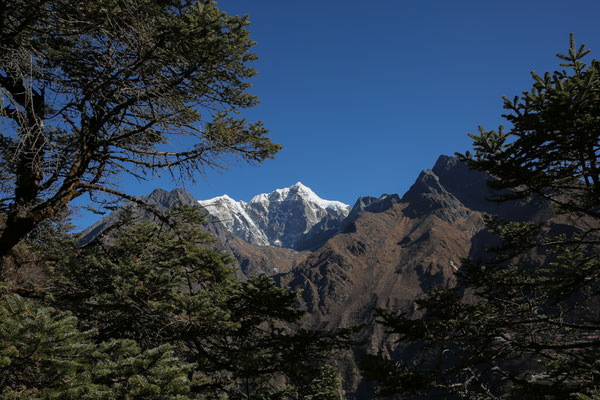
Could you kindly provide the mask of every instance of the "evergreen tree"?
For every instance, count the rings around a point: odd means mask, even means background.
[[[582,60],[590,52],[583,46],[576,48],[572,35],[568,55],[559,54],[562,69],[542,76],[532,72],[534,83],[531,90],[512,100],[505,98],[506,118],[512,125],[511,130],[487,131],[480,128],[480,135],[473,135],[475,154],[458,155],[471,167],[491,174],[490,186],[496,190],[494,201],[544,201],[552,204],[554,217],[536,222],[519,222],[488,218],[487,228],[501,239],[502,244],[481,261],[465,260],[458,274],[459,287],[432,292],[417,302],[423,313],[422,319],[412,320],[385,310],[378,311],[381,322],[398,337],[398,344],[410,347],[418,355],[410,362],[395,361],[376,356],[365,356],[362,365],[366,377],[377,380],[380,394],[460,396],[471,399],[486,398],[548,398],[565,399],[577,393],[582,399],[595,394],[600,380],[600,302],[598,289],[600,280],[600,62],[593,59],[588,67]]]
[[[151,399],[274,399],[333,398],[340,385],[328,362],[332,352],[350,346],[352,330],[308,331],[300,329],[301,312],[295,310],[296,292],[276,287],[271,279],[255,277],[243,282],[233,278],[229,257],[211,250],[208,237],[202,233],[198,209],[180,210],[165,216],[153,210],[160,223],[121,225],[105,238],[80,248],[63,223],[69,202],[85,193],[102,206],[110,205],[107,195],[144,205],[139,199],[114,189],[114,178],[120,173],[143,179],[167,170],[175,179],[192,179],[207,168],[221,168],[234,158],[258,163],[273,156],[280,148],[269,140],[261,122],[251,123],[236,116],[241,109],[255,106],[258,100],[248,92],[249,80],[256,72],[247,64],[256,59],[247,29],[248,17],[228,16],[211,0],[98,0],[83,2],[64,0],[0,1],[0,193],[0,275],[8,302],[0,310],[0,393],[4,398]],[[191,145],[185,149],[168,147],[175,140]]]
[[[95,344],[93,340],[94,331],[81,332],[77,326],[77,319],[71,315],[14,294],[4,293],[0,305],[0,393],[2,399],[115,399],[166,399],[177,400],[186,399],[190,389],[188,375],[193,366],[182,362],[175,355],[170,345],[163,345],[143,351],[131,340],[112,340]]]
[[[8,0],[0,2],[0,191],[0,257],[4,256],[42,221],[57,214],[72,200],[84,194],[103,203],[109,194],[139,202],[136,198],[119,191],[113,186],[115,176],[124,174],[143,179],[167,171],[176,179],[192,179],[207,168],[221,168],[234,158],[260,163],[275,154],[280,147],[271,142],[261,122],[250,123],[236,116],[239,110],[257,105],[256,97],[248,93],[248,79],[256,74],[248,64],[257,58],[250,50],[254,44],[249,38],[248,17],[230,16],[219,10],[213,0],[97,0],[82,2],[66,0]],[[188,148],[174,147],[173,142],[190,144]]]
[[[190,376],[192,398],[273,399],[333,398],[327,396],[340,390],[339,383],[330,367],[325,367],[337,351],[349,348],[353,343],[351,336],[355,329],[341,329],[330,331],[306,331],[299,325],[304,313],[295,309],[297,293],[288,289],[278,288],[270,278],[260,275],[241,282],[233,277],[232,270],[226,266],[230,258],[207,247],[208,236],[202,233],[202,216],[200,208],[182,208],[167,215],[168,225],[145,222],[135,224],[127,223],[104,240],[97,240],[85,247],[68,252],[53,265],[47,292],[49,304],[73,313],[79,319],[79,330],[95,330],[95,341],[134,340],[144,351],[171,344],[182,362],[195,364]]]

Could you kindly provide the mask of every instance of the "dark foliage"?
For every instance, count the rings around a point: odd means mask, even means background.
[[[0,256],[4,256],[42,221],[57,214],[72,200],[86,193],[102,205],[108,195],[140,201],[114,188],[115,177],[123,173],[142,180],[167,171],[175,180],[192,179],[207,168],[222,168],[235,158],[257,163],[273,156],[280,147],[271,142],[261,122],[250,123],[236,116],[239,110],[257,105],[257,98],[246,91],[255,72],[248,64],[257,58],[250,50],[254,43],[249,38],[247,17],[230,16],[219,10],[212,0],[160,0],[99,0],[80,2],[65,0],[11,0],[0,2],[0,138],[0,210],[3,218],[0,227]]]
[[[513,222],[490,217],[486,227],[503,241],[499,248],[491,249],[484,261],[465,260],[458,273],[459,287],[430,293],[417,302],[424,315],[417,321],[394,315],[385,310],[379,310],[380,321],[398,338],[398,344],[417,346],[417,356],[407,364],[373,356],[365,358],[363,366],[367,377],[378,381],[380,393],[385,395],[480,398],[568,398],[574,395],[593,395],[600,380],[598,360],[600,356],[600,195],[600,62],[594,59],[588,67],[582,60],[590,52],[582,46],[577,48],[572,37],[568,55],[558,55],[564,69],[540,76],[532,72],[534,80],[532,89],[511,100],[505,98],[506,118],[512,125],[511,130],[487,131],[480,128],[480,135],[472,135],[475,153],[459,155],[470,167],[491,174],[490,186],[496,190],[494,201],[541,199],[552,204],[553,216],[534,222]]]
[[[143,398],[314,399],[338,399],[341,389],[338,373],[328,363],[335,362],[335,354],[354,345],[351,337],[356,329],[340,329],[331,331],[305,330],[299,325],[304,313],[295,309],[297,292],[278,288],[270,278],[259,276],[243,281],[234,278],[229,256],[210,249],[210,238],[202,232],[202,213],[200,207],[175,209],[164,216],[168,224],[145,221],[122,221],[122,226],[82,248],[76,246],[76,240],[65,241],[66,234],[31,236],[27,242],[32,261],[45,269],[47,275],[42,286],[30,291],[14,281],[5,285],[6,296],[5,316],[1,328],[7,349],[0,374],[6,388],[1,394],[8,398],[17,392],[42,394],[55,393],[61,398],[92,397],[105,386],[124,395]],[[25,299],[13,293],[20,293],[35,299]],[[18,302],[25,305],[18,309],[12,306]]]

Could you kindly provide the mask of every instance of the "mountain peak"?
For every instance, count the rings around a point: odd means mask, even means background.
[[[107,228],[117,223],[127,209],[132,211],[132,218],[140,218],[153,219],[156,217],[146,209],[141,207],[132,201],[127,201],[121,207],[85,229],[80,233],[82,237],[79,245],[83,245],[91,241]],[[186,190],[182,188],[178,188],[168,191],[160,188],[156,188],[148,195],[138,198],[143,202],[158,211],[164,212],[173,207],[178,206],[191,206],[196,205],[196,201],[192,195]]]
[[[197,202],[212,216],[224,226],[230,232],[252,244],[278,246],[296,249],[301,248],[312,228],[327,218],[336,220],[345,218],[350,210],[350,206],[339,201],[323,200],[310,189],[299,181],[294,185],[254,196],[248,203],[241,201],[236,201],[225,195]]]
[[[465,166],[461,162],[456,156],[440,155],[436,161],[432,169],[436,174],[443,170],[451,170],[457,167]]]
[[[199,200],[198,203],[203,206],[213,205],[213,204],[226,202],[227,203],[233,203],[237,202],[226,194],[223,195],[219,196],[210,199],[204,200]]]
[[[298,182],[291,186],[290,185],[290,189],[295,189],[300,190],[304,189],[304,190],[308,189],[309,191],[313,191],[301,183],[303,182],[298,181]]]
[[[291,193],[299,193],[307,195],[317,196],[312,189],[303,184],[300,181],[295,184],[289,187],[290,188],[280,189],[283,190],[287,190]]]
[[[263,193],[255,196],[250,200],[250,204],[255,203],[263,203],[263,204],[276,202],[293,201],[303,200],[303,201],[314,204],[321,208],[328,209],[335,209],[339,210],[343,213],[347,214],[350,210],[350,206],[342,202],[322,199],[311,189],[303,184],[300,181],[293,185],[285,188],[277,189],[269,193]]]
[[[295,184],[287,188],[277,189],[269,194],[267,195],[277,195],[283,199],[287,199],[291,196],[297,195],[302,197],[307,198],[315,197],[320,199],[310,188],[304,185],[300,181]]]
[[[148,195],[141,198],[145,203],[155,206],[157,206],[162,212],[176,205],[186,205],[186,206],[195,204],[195,199],[191,194],[184,189],[179,188],[169,191],[159,188],[154,190]]]

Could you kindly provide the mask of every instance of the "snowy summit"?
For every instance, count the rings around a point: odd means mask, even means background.
[[[350,206],[341,202],[322,199],[306,186],[299,182],[289,187],[278,189],[270,193],[265,193],[254,196],[248,203],[241,201],[236,201],[225,195],[198,202],[215,221],[222,224],[228,231],[252,244],[261,245],[271,245],[281,247],[296,248],[310,233],[311,229],[325,218],[344,219],[350,211]]]
[[[279,202],[288,201],[296,201],[301,200],[312,203],[323,209],[330,209],[343,211],[344,209],[349,211],[350,206],[341,202],[337,201],[324,200],[314,193],[311,189],[299,182],[289,187],[281,189],[277,189],[270,193],[265,193],[254,196],[249,203]]]

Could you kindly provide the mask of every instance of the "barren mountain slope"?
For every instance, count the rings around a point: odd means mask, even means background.
[[[460,268],[462,257],[480,258],[494,243],[490,234],[485,231],[484,218],[485,214],[527,220],[539,220],[551,217],[550,208],[547,204],[535,201],[494,204],[485,200],[489,193],[485,183],[488,177],[481,173],[469,170],[454,158],[442,156],[432,170],[423,171],[415,183],[402,199],[390,201],[390,196],[357,201],[363,205],[362,210],[350,212],[344,231],[332,237],[320,248],[301,260],[290,272],[275,276],[280,284],[302,289],[301,305],[309,314],[306,325],[331,328],[366,323],[360,335],[368,352],[390,354],[398,351],[379,325],[374,323],[374,308],[381,307],[416,318],[420,315],[414,301],[431,289],[448,287],[456,284],[455,272]],[[356,359],[346,359],[345,379],[349,393],[355,393],[357,399],[370,398],[372,394],[365,382],[362,382],[356,367]],[[556,227],[564,226],[558,216]]]
[[[480,258],[496,241],[484,228],[484,215],[496,215],[508,219],[536,221],[551,220],[550,229],[569,230],[586,220],[568,220],[563,216],[553,216],[549,204],[534,200],[497,204],[486,200],[490,193],[486,185],[487,175],[469,169],[453,157],[441,156],[433,168],[422,172],[408,192],[401,198],[397,195],[360,198],[344,219],[337,214],[311,223],[312,228],[302,228],[304,245],[293,235],[282,243],[295,243],[296,249],[312,247],[313,251],[299,251],[288,248],[251,244],[236,235],[232,226],[208,219],[207,230],[218,238],[216,246],[226,250],[236,258],[240,277],[261,274],[273,276],[279,284],[302,290],[299,306],[308,312],[306,326],[332,328],[366,323],[360,335],[365,342],[364,350],[371,352],[395,353],[399,352],[374,321],[374,308],[381,307],[419,317],[414,301],[430,289],[456,285],[455,273],[460,266],[462,257]],[[300,210],[300,221],[306,221],[306,202],[313,196],[300,196],[310,190],[298,185],[276,191],[280,196],[262,195],[266,200],[270,196],[268,217],[279,217],[284,212],[288,226],[294,227],[294,209]],[[372,393],[359,376],[355,358],[349,357],[345,362],[345,382],[350,398],[363,399],[370,398]],[[153,194],[161,204],[169,205],[175,201],[192,204],[194,200],[178,191],[172,192],[173,200],[160,191]],[[237,215],[228,207],[213,214],[233,218]],[[272,228],[267,222],[263,230],[273,236]],[[539,262],[545,255],[534,254]],[[279,201],[279,197],[287,199],[289,194],[291,200]]]

